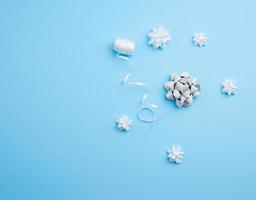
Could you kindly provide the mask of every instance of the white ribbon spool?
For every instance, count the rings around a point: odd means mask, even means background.
[[[146,101],[148,97],[148,88],[146,84],[142,82],[134,82],[128,81],[129,77],[131,76],[132,70],[133,69],[129,69],[129,71],[125,76],[123,79],[122,83],[125,85],[138,86],[142,87],[145,89],[145,93],[141,99],[141,103],[142,105],[137,114],[138,118],[140,121],[148,123],[153,122],[159,119],[158,115],[156,113],[153,109],[159,108],[158,107],[158,106],[159,105],[146,103]],[[117,38],[114,42],[114,44],[113,48],[117,53],[117,57],[126,61],[130,61],[129,60],[128,56],[130,56],[134,54],[135,49],[136,45],[134,42],[127,39],[121,39]],[[150,118],[147,113],[147,115],[146,116],[145,112],[150,113],[148,114],[152,115]]]
[[[136,44],[134,42],[127,39],[121,39],[117,38],[114,42],[114,45],[113,49],[120,54],[129,56],[133,54],[135,50]]]

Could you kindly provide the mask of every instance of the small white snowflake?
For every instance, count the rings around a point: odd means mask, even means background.
[[[228,79],[224,80],[221,84],[223,87],[222,92],[227,94],[230,95],[235,93],[237,89],[236,82],[236,81]]]
[[[205,33],[204,33],[198,32],[200,33],[195,33],[193,37],[193,42],[194,46],[198,46],[200,47],[205,46],[208,39],[208,38]]]
[[[167,152],[168,154],[168,158],[170,162],[173,162],[178,164],[182,163],[183,159],[184,152],[182,151],[180,147],[176,146],[172,146]]]
[[[117,124],[118,129],[122,130],[123,131],[128,131],[131,127],[132,123],[132,119],[129,118],[125,115],[121,115],[116,122]]]
[[[153,27],[152,32],[148,33],[148,35],[150,38],[150,40],[148,44],[153,46],[153,47],[157,49],[158,48],[165,48],[167,43],[171,39],[169,30],[165,29],[165,28],[161,26],[159,27],[154,28]]]

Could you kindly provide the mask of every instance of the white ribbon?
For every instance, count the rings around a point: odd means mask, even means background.
[[[151,103],[147,103],[148,95],[149,90],[145,82],[135,82],[129,81],[129,79],[132,73],[132,70],[130,70],[125,76],[122,81],[123,84],[126,85],[136,86],[143,87],[145,90],[145,92],[141,100],[141,103],[142,105],[137,114],[139,120],[143,122],[148,122],[146,123],[154,122],[159,119],[159,117],[154,109],[157,109],[159,106],[156,104]],[[125,56],[118,54],[117,53],[117,57],[126,61],[130,61],[128,60],[130,59]],[[149,111],[151,113],[152,117],[150,118],[147,116],[143,115],[143,111],[145,111],[145,110]]]

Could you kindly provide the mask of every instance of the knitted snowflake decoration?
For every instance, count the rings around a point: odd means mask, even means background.
[[[169,30],[165,29],[165,28],[161,26],[159,27],[154,28],[153,27],[152,32],[148,33],[148,35],[150,38],[149,45],[152,45],[154,49],[161,48],[165,48],[169,40],[171,39]]]
[[[201,47],[206,45],[208,39],[205,33],[198,32],[200,33],[195,33],[193,37],[193,42],[194,46],[198,46]]]
[[[228,79],[224,80],[221,84],[223,87],[222,92],[228,94],[228,95],[235,94],[236,90],[237,90],[236,81]]]
[[[183,159],[184,152],[182,151],[180,147],[176,146],[172,146],[167,152],[168,154],[168,158],[170,162],[173,162],[178,164],[182,163]]]
[[[125,115],[121,115],[116,122],[117,124],[118,129],[119,129],[123,131],[127,131],[131,128],[132,122],[132,120]]]

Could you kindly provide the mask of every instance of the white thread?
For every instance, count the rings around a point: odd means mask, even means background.
[[[143,122],[149,123],[157,121],[159,118],[155,111],[151,108],[150,109],[150,105],[146,106],[148,107],[141,107],[138,112],[137,115],[138,119]],[[145,115],[142,115],[142,112],[146,110],[149,111],[151,114],[152,115],[151,118],[147,118],[149,117]]]
[[[154,108],[158,108],[159,106],[155,104],[149,104],[147,105]]]
[[[145,89],[145,93],[142,98],[141,101],[142,106],[141,107],[138,112],[138,118],[140,121],[150,123],[148,122],[153,122],[159,119],[158,114],[157,116],[156,111],[152,110],[158,108],[158,104],[146,103],[148,96],[148,90],[149,92],[147,85],[143,82],[135,82],[129,81],[129,79],[132,73],[132,72],[131,68],[130,70],[124,77],[122,81],[123,84],[126,85],[137,86],[142,87]],[[152,115],[152,119],[148,119],[147,117],[141,115],[141,112],[145,110],[149,110]],[[129,61],[129,58],[125,56],[118,54],[117,53],[117,57],[126,61]]]
[[[121,59],[123,59],[127,61],[130,59],[126,57],[127,56],[122,55],[119,53],[117,53],[116,56]]]

